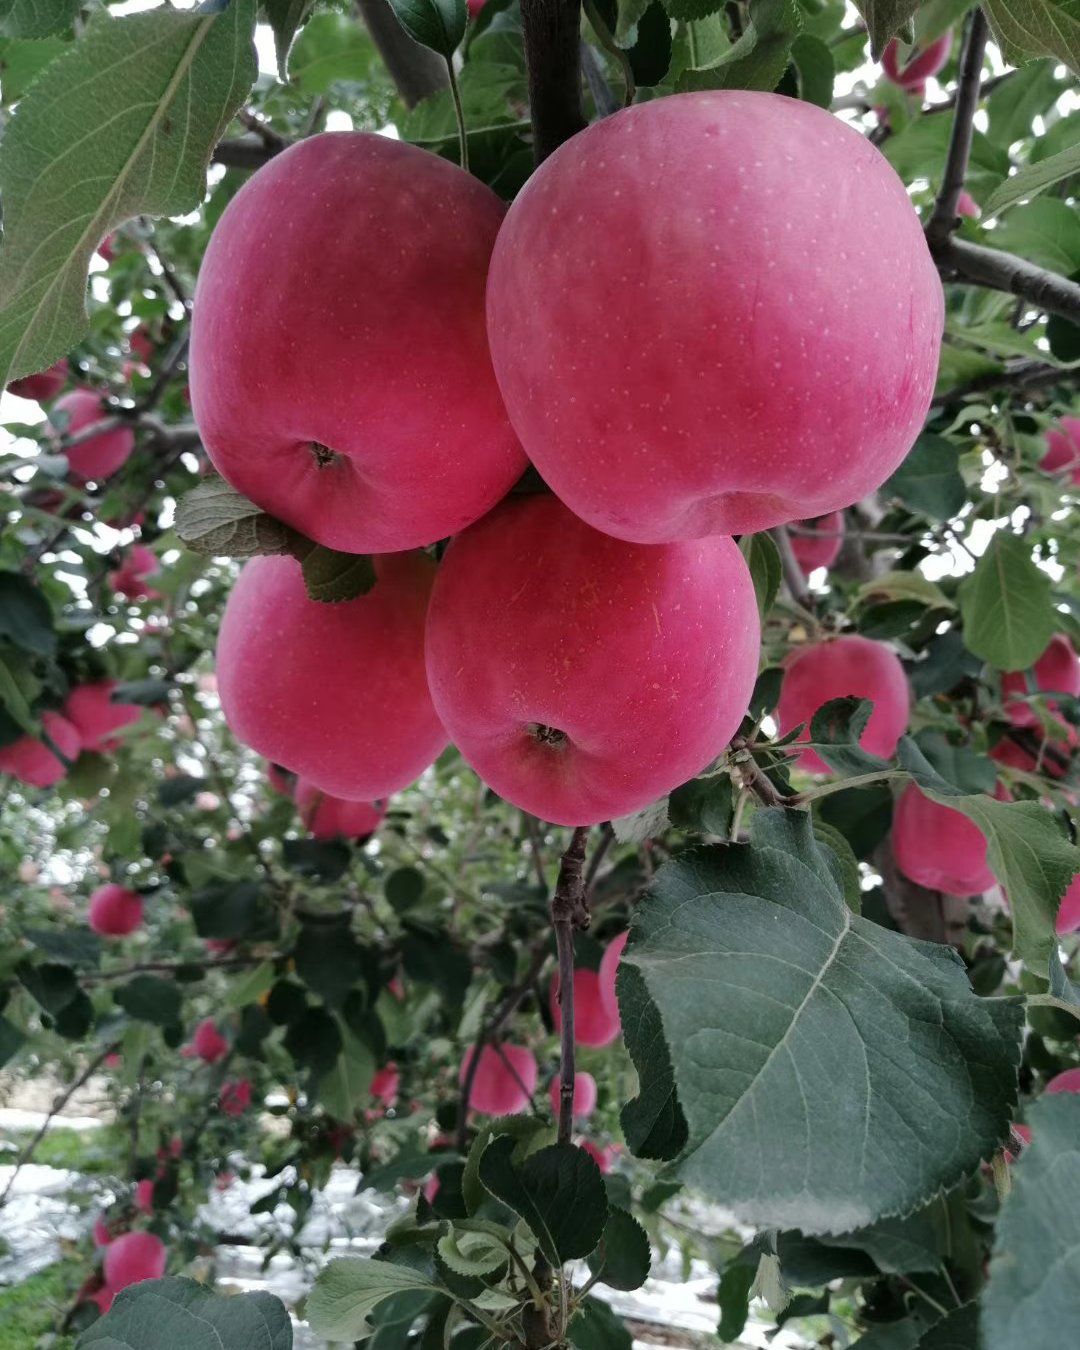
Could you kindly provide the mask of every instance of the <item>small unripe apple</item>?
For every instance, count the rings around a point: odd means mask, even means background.
[[[618,1017],[618,1005],[616,991],[616,980],[619,963],[630,933],[624,930],[607,945],[602,956],[599,968],[600,993],[606,1007],[612,1016]]]
[[[589,1072],[580,1071],[575,1074],[573,1098],[573,1118],[583,1119],[591,1115],[596,1106],[598,1094],[595,1080]],[[557,1118],[560,1112],[561,1096],[561,1081],[557,1078],[551,1082],[549,1093],[553,1113]]]
[[[167,1252],[163,1242],[154,1234],[140,1231],[127,1233],[113,1240],[106,1250],[103,1262],[103,1270],[107,1286],[114,1293],[144,1280],[161,1278],[164,1274],[167,1262]]]
[[[388,796],[415,780],[440,754],[448,740],[430,699],[424,665],[424,622],[436,567],[424,554],[378,555],[374,561],[377,581],[369,593],[333,605],[311,600],[306,593],[299,563],[287,556],[257,557],[246,564],[228,599],[220,627],[217,649],[218,688],[225,719],[240,741],[331,795],[364,803]]]
[[[744,715],[757,672],[760,621],[745,559],[730,539],[721,537],[661,546],[630,545],[591,528],[549,494],[511,498],[451,543],[436,578],[427,627],[427,672],[436,708],[460,753],[494,791],[518,807],[555,824],[587,825],[635,812],[693,776],[723,751]]]
[[[496,1116],[519,1113],[527,1109],[537,1084],[538,1068],[535,1057],[528,1047],[503,1042],[497,1047],[487,1043],[481,1049],[470,1095],[470,1107],[482,1113]],[[459,1082],[465,1081],[476,1048],[472,1046],[466,1054],[459,1071]]]
[[[1064,895],[1060,904],[1056,920],[1056,932],[1062,936],[1073,933],[1080,930],[1080,875],[1076,875],[1071,882]]]
[[[42,741],[27,734],[0,749],[0,773],[8,774],[29,786],[43,788],[51,786],[65,777],[68,771],[67,765]],[[81,738],[77,729],[67,718],[53,711],[46,711],[41,718],[42,727],[55,746],[68,761],[77,759],[82,747]]]
[[[66,359],[61,359],[44,371],[12,381],[7,387],[7,391],[19,397],[39,402],[47,402],[53,399],[62,389],[68,378],[69,366]]]
[[[224,1114],[234,1118],[243,1115],[250,1105],[252,1098],[252,1086],[250,1080],[243,1078],[235,1080],[227,1080],[221,1086],[219,1093],[219,1106]]]
[[[831,566],[838,556],[843,542],[844,528],[843,512],[837,511],[813,520],[806,520],[792,525],[789,530],[792,551],[804,575],[809,576],[814,570]]]
[[[517,196],[496,241],[488,287],[488,327],[495,370],[513,425],[542,478],[573,511],[597,528],[629,541],[654,542],[750,532],[844,508],[877,488],[900,464],[922,426],[935,384],[944,313],[942,286],[905,186],[881,154],[857,131],[810,103],[769,93],[723,90],[676,95],[632,106],[594,123],[550,154]]]
[[[141,926],[143,919],[143,900],[138,894],[115,883],[109,883],[96,889],[90,897],[88,913],[88,922],[91,929],[103,937],[127,936]]]
[[[362,839],[372,834],[386,814],[386,802],[366,802],[345,800],[323,792],[307,780],[299,779],[296,784],[295,799],[301,821],[316,840],[345,839]]]
[[[1074,697],[1080,696],[1080,659],[1066,634],[1056,634],[1034,664],[1033,669],[1035,688],[1040,691],[1065,694]],[[1025,702],[1017,700],[1029,693],[1027,678],[1022,671],[1003,673],[1001,685],[1008,718],[1015,726],[1038,727],[1039,719],[1033,708]],[[1049,711],[1054,712],[1058,706],[1052,699],[1045,703]]]
[[[899,62],[898,42],[896,38],[891,39],[884,50],[881,63],[884,74],[891,82],[908,91],[923,93],[926,79],[937,74],[945,65],[952,47],[952,33],[951,28],[920,51],[914,52],[901,69]]]
[[[1048,450],[1041,460],[1039,466],[1044,472],[1051,473],[1067,472],[1072,483],[1080,486],[1080,417],[1067,416],[1062,418],[1056,426],[1047,431],[1046,436]]]
[[[160,598],[161,593],[147,584],[147,579],[160,573],[160,564],[155,554],[146,545],[132,544],[123,557],[120,566],[108,574],[108,582],[117,593],[132,601]]]
[[[506,208],[489,188],[445,159],[400,141],[362,132],[331,132],[300,140],[253,175],[227,205],[202,260],[194,301],[190,371],[192,406],[206,449],[223,477],[264,509],[322,545],[355,553],[395,551],[430,544],[463,528],[495,505],[527,467],[494,381],[485,327],[484,297],[489,258]]]
[[[105,753],[113,752],[121,745],[121,738],[113,733],[138,721],[142,713],[141,706],[115,701],[111,697],[118,684],[117,680],[104,680],[78,686],[70,693],[64,707],[64,714],[79,732],[84,749]]]
[[[859,741],[861,748],[874,755],[890,757],[908,725],[910,697],[905,673],[898,657],[886,644],[854,634],[814,643],[794,651],[786,663],[776,718],[782,736],[801,723],[806,724],[798,740],[808,740],[810,720],[820,707],[831,700],[850,696],[872,700],[874,707]],[[827,773],[831,771],[814,750],[804,750],[797,759],[797,766],[810,773]]]
[[[199,1023],[193,1035],[191,1046],[192,1054],[209,1064],[218,1063],[229,1051],[229,1042],[219,1033],[213,1018],[206,1018]]]
[[[576,969],[574,975],[574,1039],[577,1044],[593,1047],[603,1047],[615,1040],[622,1030],[617,1007],[613,1008],[603,997],[599,972],[587,969]],[[560,981],[557,973],[552,981],[550,993],[551,1014],[556,1031],[561,1030],[562,1018],[559,996]]]
[[[899,871],[910,880],[926,888],[958,897],[982,893],[995,884],[995,877],[987,862],[987,840],[977,826],[959,811],[932,801],[914,784],[909,784],[900,795],[894,810],[892,829],[892,850]]]
[[[64,450],[68,465],[70,478],[77,483],[100,482],[112,476],[126,461],[134,448],[135,440],[131,426],[121,425],[92,436]],[[76,388],[55,402],[53,413],[65,413],[67,417],[64,434],[74,434],[111,417],[97,392],[84,388]]]
[[[1080,1068],[1072,1068],[1059,1073],[1047,1083],[1044,1091],[1051,1094],[1064,1093],[1080,1093]]]

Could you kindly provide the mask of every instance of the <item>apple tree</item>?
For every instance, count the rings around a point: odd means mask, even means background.
[[[1071,513],[1080,483],[1080,117],[1076,7],[1061,0],[937,0],[853,9],[835,0],[358,0],[357,5],[233,0],[193,7],[8,0],[0,8],[0,359],[6,384],[0,551],[0,1061],[7,1095],[43,1081],[54,1101],[41,1128],[9,1141],[0,1216],[67,1106],[90,1084],[110,1101],[97,1149],[109,1186],[64,1265],[65,1299],[27,1345],[288,1350],[295,1316],[330,1344],[629,1350],[625,1295],[680,1258],[715,1271],[717,1338],[737,1343],[750,1320],[861,1350],[1050,1350],[1080,1318],[1080,756],[1080,548]],[[250,1219],[267,1259],[284,1254],[310,1278],[301,1303],[227,1291],[208,1194],[257,1181]],[[303,1232],[343,1164],[391,1208],[373,1255],[314,1253]]]

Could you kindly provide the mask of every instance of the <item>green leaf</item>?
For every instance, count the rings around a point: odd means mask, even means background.
[[[39,39],[63,32],[70,28],[73,20],[81,6],[81,0],[0,0],[0,36],[7,38]]]
[[[336,1119],[348,1121],[367,1103],[371,1083],[376,1067],[374,1055],[367,1045],[346,1028],[342,1030],[342,1048],[332,1068],[318,1082],[316,1095],[326,1111]]]
[[[294,954],[296,972],[300,979],[330,1007],[339,1009],[350,991],[363,980],[365,969],[364,953],[351,933],[347,918],[342,922],[302,923]]]
[[[755,1282],[757,1261],[745,1259],[745,1253],[741,1253],[724,1267],[718,1287],[718,1302],[721,1312],[717,1333],[721,1341],[726,1344],[737,1341],[742,1334],[749,1314],[751,1289]]]
[[[68,49],[69,43],[62,37],[50,37],[43,39],[13,40],[0,38],[0,69],[2,73],[2,102],[9,106],[17,102],[45,68],[59,55]]]
[[[23,1033],[8,1019],[4,1016],[0,1016],[0,1067],[6,1065],[20,1050],[26,1039]]]
[[[231,983],[225,995],[225,1002],[228,1007],[238,1009],[258,1001],[273,985],[275,978],[275,971],[272,962],[264,962],[249,972],[245,973],[238,979]]]
[[[48,601],[38,586],[29,579],[17,573],[0,571],[0,636],[8,639],[17,646],[34,654],[48,656],[56,651],[57,639],[53,626],[52,611]]]
[[[188,548],[204,557],[225,556],[243,558],[261,555],[297,554],[299,536],[287,526],[267,514],[218,476],[213,476],[200,483],[180,498],[176,508],[175,529],[177,535]]]
[[[496,1225],[466,1220],[451,1224],[449,1232],[438,1240],[437,1249],[440,1257],[452,1271],[460,1275],[476,1277],[493,1274],[507,1265],[509,1258],[506,1244],[507,1234]]]
[[[708,89],[733,88],[771,91],[776,87],[787,68],[791,46],[802,25],[797,0],[751,0],[748,7],[751,23],[741,37],[710,66],[683,71],[676,85],[680,92]]]
[[[993,247],[1019,254],[1027,261],[1068,276],[1080,269],[1080,217],[1073,207],[1058,198],[1039,197],[1024,205],[1014,207],[985,238]]]
[[[369,592],[375,584],[376,578],[373,562],[370,556],[344,553],[319,545],[305,553],[302,562],[303,577],[309,598],[319,602],[336,603],[350,600]]]
[[[113,990],[113,1000],[133,1018],[162,1026],[171,1026],[180,1022],[182,1003],[180,991],[175,983],[151,975],[139,974]]]
[[[588,1259],[590,1269],[602,1283],[619,1290],[630,1291],[641,1287],[648,1277],[651,1266],[651,1254],[648,1236],[642,1226],[627,1210],[611,1205],[599,1245]]]
[[[491,1141],[499,1136],[509,1136],[514,1142],[513,1163],[520,1163],[546,1136],[548,1141],[554,1138],[554,1132],[541,1118],[530,1115],[495,1117],[481,1122],[468,1154],[462,1180],[462,1194],[469,1213],[475,1213],[487,1197],[479,1172],[481,1157]]]
[[[986,11],[1005,58],[1010,64],[1021,65],[1028,56],[1056,56],[1075,72],[1080,72],[1080,19],[1075,0],[987,0]]]
[[[78,1350],[93,1345],[106,1350],[161,1350],[182,1346],[184,1350],[289,1350],[293,1345],[292,1323],[280,1300],[267,1292],[221,1295],[188,1278],[168,1278],[141,1282],[119,1292],[109,1312],[84,1332],[77,1343]]]
[[[760,617],[764,618],[771,608],[779,589],[782,576],[782,567],[779,551],[773,537],[766,532],[742,536],[739,547],[747,563],[753,583]]]
[[[918,0],[857,0],[856,6],[865,19],[870,38],[871,56],[875,62],[880,61],[884,49],[890,39],[898,34],[912,18],[918,6]]]
[[[255,78],[254,0],[233,0],[224,11],[181,11],[164,7],[114,20],[103,17],[91,23],[85,35],[52,63],[22,99],[0,145],[0,195],[4,203],[4,234],[0,265],[0,383],[46,368],[73,347],[86,329],[85,295],[89,262],[101,239],[116,226],[134,215],[178,215],[197,206],[204,192],[206,169],[214,145]]]
[[[290,1023],[282,1044],[299,1066],[309,1069],[316,1074],[327,1074],[337,1062],[343,1047],[342,1033],[335,1018],[323,1008],[311,1007]]]
[[[274,35],[279,77],[284,83],[288,78],[288,57],[295,35],[302,24],[313,0],[263,0],[263,6],[266,16]]]
[[[365,1258],[341,1258],[330,1262],[319,1274],[305,1304],[305,1317],[315,1335],[329,1340],[350,1342],[367,1337],[372,1330],[366,1318],[384,1299],[410,1291],[435,1291],[439,1287],[425,1275],[406,1266]]]
[[[933,433],[923,432],[901,465],[881,487],[883,495],[896,497],[906,506],[935,520],[949,520],[959,512],[967,499],[966,487],[959,471],[959,453],[955,443]]]
[[[423,896],[425,885],[423,876],[415,867],[406,866],[396,869],[387,876],[384,885],[384,892],[388,901],[395,909],[400,911],[412,908]]]
[[[191,894],[189,904],[197,934],[202,938],[230,940],[239,939],[257,940],[277,936],[278,919],[258,882],[239,882],[223,879],[212,881]]]
[[[313,95],[327,94],[335,82],[357,83],[367,79],[377,57],[370,37],[354,17],[334,12],[324,12],[314,15],[305,25],[303,31],[293,47],[290,59],[291,82],[301,93]]]
[[[861,912],[861,889],[858,862],[854,852],[844,835],[836,828],[825,821],[815,818],[813,822],[813,834],[818,843],[826,849],[826,857],[835,880],[849,909],[857,915]]]
[[[791,47],[791,57],[797,71],[800,97],[804,100],[827,109],[831,106],[835,73],[835,63],[829,46],[819,38],[806,34],[797,36]]]
[[[75,997],[79,990],[78,982],[73,971],[65,964],[54,962],[34,963],[25,959],[16,966],[15,974],[22,984],[43,1010],[53,1016],[58,1015]]]
[[[641,906],[622,963],[640,971],[660,1014],[690,1135],[676,1171],[687,1182],[749,1223],[827,1233],[853,1229],[914,1208],[979,1165],[1004,1139],[1015,1101],[1023,1007],[1018,1000],[979,999],[971,990],[961,960],[951,950],[913,941],[850,913],[803,813],[768,808],[753,815],[750,845],[714,846],[686,852],[659,870],[651,897]]]
[[[490,1143],[479,1161],[479,1175],[484,1187],[521,1217],[533,1233],[542,1252],[557,1267],[569,1260],[587,1256],[600,1241],[608,1211],[603,1178],[595,1162],[585,1150],[569,1144],[553,1144],[529,1155],[519,1166],[514,1163],[515,1140],[501,1135]]]
[[[1054,185],[1080,172],[1080,142],[1044,160],[1023,167],[992,194],[983,207],[983,219],[994,216],[1025,198],[1032,198]]]
[[[621,1320],[605,1302],[590,1295],[583,1300],[567,1329],[568,1341],[578,1350],[631,1350],[633,1340],[629,1331]]]
[[[640,971],[622,960],[617,973],[616,984],[624,1041],[638,1075],[639,1094],[621,1108],[620,1121],[628,1145],[634,1156],[665,1161],[675,1158],[684,1148],[687,1137],[687,1124],[676,1093],[673,1069],[659,1013]]]
[[[390,0],[391,7],[405,31],[417,42],[435,51],[450,60],[464,36],[468,18],[467,0]]]
[[[25,670],[13,671],[0,652],[0,704],[10,718],[22,731],[36,736],[40,731],[27,700],[24,688],[27,673]]]
[[[22,936],[53,960],[76,966],[98,966],[104,948],[101,938],[89,928],[63,928],[58,926],[51,928],[28,928],[23,931]]]
[[[963,579],[958,589],[958,597],[964,624],[964,641],[969,650],[1000,670],[1011,671],[1028,669],[1045,649],[1056,628],[1057,621],[1052,599],[1050,578],[1032,561],[1029,545],[1023,539],[999,530],[993,537],[972,573]]]

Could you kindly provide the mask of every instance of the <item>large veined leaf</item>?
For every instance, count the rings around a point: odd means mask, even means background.
[[[437,1290],[430,1279],[406,1266],[364,1258],[342,1258],[329,1263],[320,1273],[306,1303],[305,1316],[316,1335],[336,1341],[352,1341],[370,1335],[369,1313],[386,1298],[408,1291]]]
[[[0,0],[0,36],[6,37],[36,39],[44,38],[68,29],[80,7],[80,0]]]
[[[987,0],[986,10],[995,33],[1010,64],[1021,64],[1026,57],[1050,55],[1058,57],[1075,71],[1080,72],[1080,9],[1074,0]]]
[[[959,600],[964,622],[964,640],[969,649],[999,670],[1022,670],[1032,665],[1046,647],[1055,629],[1055,613],[1051,597],[1050,578],[1032,562],[1029,546],[1017,537],[999,531],[993,538],[971,574],[959,586]]]
[[[678,90],[685,91],[727,88],[773,90],[786,70],[793,41],[799,35],[801,24],[799,6],[792,0],[751,0],[749,5],[750,25],[741,37],[710,66],[685,70],[678,80]]]
[[[1013,1170],[1013,1189],[1005,1202],[997,1226],[989,1282],[983,1297],[982,1335],[984,1350],[1059,1350],[1069,1338],[1063,1330],[1080,1325],[1080,1096],[1070,1093],[1043,1096],[1029,1111],[1032,1141]]]
[[[92,1325],[78,1340],[79,1349],[92,1345],[102,1350],[291,1350],[293,1339],[291,1320],[280,1300],[265,1291],[234,1296],[219,1295],[190,1279],[170,1278],[141,1282],[120,1292],[108,1313]]]
[[[232,0],[225,9],[180,12],[166,7],[116,20],[99,18],[79,41],[53,62],[21,101],[0,145],[0,188],[4,209],[4,238],[0,253],[0,377],[5,380],[43,369],[68,351],[86,329],[85,294],[90,257],[104,236],[117,224],[135,215],[179,214],[196,206],[204,190],[206,166],[215,143],[255,79],[254,0]]]
[[[641,907],[623,961],[640,971],[662,1021],[689,1138],[675,1169],[682,1178],[751,1224],[798,1227],[808,1233],[837,1233],[911,1210],[977,1167],[1004,1139],[1016,1096],[1022,1009],[1019,1000],[977,998],[954,951],[901,936],[850,913],[805,813],[773,809],[755,814],[750,844],[709,847],[684,854],[659,870],[650,899]]]

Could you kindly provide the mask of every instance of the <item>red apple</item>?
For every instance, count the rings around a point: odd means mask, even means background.
[[[496,374],[515,430],[543,479],[583,520],[620,538],[647,543],[751,531],[844,508],[876,488],[898,467],[922,426],[934,387],[943,322],[943,291],[904,184],[867,138],[817,106],[771,93],[720,90],[667,97],[621,110],[570,139],[543,163],[514,201],[495,246],[488,289],[488,328]]]
[[[148,1214],[153,1211],[153,1197],[154,1183],[150,1178],[137,1181],[134,1199],[135,1207],[138,1211]]]
[[[898,869],[905,877],[921,886],[950,895],[965,896],[982,893],[995,884],[995,877],[987,862],[987,840],[976,825],[960,812],[932,801],[914,784],[909,784],[901,794],[895,807],[892,828],[892,849]]]
[[[913,52],[904,66],[900,68],[897,38],[890,40],[883,53],[881,63],[884,74],[889,81],[910,92],[923,93],[925,86],[925,80],[936,74],[944,67],[952,47],[952,31],[948,30],[920,51]]]
[[[67,380],[69,372],[69,366],[66,359],[61,359],[44,371],[12,381],[7,387],[7,391],[19,397],[39,402],[49,402],[60,392]]]
[[[519,1113],[527,1109],[537,1084],[538,1068],[533,1052],[526,1047],[503,1042],[497,1047],[486,1043],[480,1051],[479,1063],[473,1081],[469,1105],[477,1111],[495,1116]],[[472,1046],[466,1054],[459,1072],[459,1080],[463,1083],[476,1048]]]
[[[1052,737],[1044,735],[1036,728],[1023,728],[1036,738],[1037,746],[1035,752],[1017,743],[1008,735],[1002,737],[990,752],[990,758],[994,761],[1021,771],[1033,774],[1040,772],[1051,778],[1059,779],[1065,776],[1078,740],[1076,728],[1069,724],[1063,737]]]
[[[1033,669],[1035,688],[1040,691],[1065,694],[1075,697],[1080,696],[1080,659],[1066,634],[1056,634],[1034,664]],[[1039,720],[1033,708],[1016,698],[1028,695],[1028,682],[1024,672],[1006,672],[1002,677],[1001,686],[1009,719],[1015,726],[1038,727]],[[1057,704],[1049,699],[1045,705],[1050,712],[1056,711]]]
[[[742,556],[729,538],[720,537],[662,546],[631,545],[591,529],[551,495],[511,498],[451,543],[435,582],[427,628],[428,677],[436,708],[457,748],[487,784],[511,803],[555,824],[587,825],[634,812],[695,775],[723,750],[745,713],[757,672],[759,625],[752,584]]]
[[[1059,908],[1056,921],[1056,932],[1061,936],[1080,931],[1080,873],[1071,882],[1064,895]]]
[[[191,1053],[208,1064],[215,1064],[225,1057],[229,1049],[229,1043],[219,1032],[213,1019],[207,1018],[199,1023],[195,1030],[191,1044]]]
[[[625,931],[611,941],[606,948],[601,959],[599,970],[600,993],[606,1007],[612,1016],[618,1017],[618,1005],[616,991],[616,980],[619,963],[630,933]]]
[[[573,1116],[580,1119],[586,1118],[594,1111],[597,1101],[597,1085],[592,1075],[586,1072],[577,1072],[574,1079]],[[551,1082],[549,1093],[553,1113],[557,1118],[560,1112],[561,1092],[561,1081],[557,1078]]]
[[[617,1007],[613,1008],[603,997],[599,972],[587,969],[576,969],[574,975],[574,1039],[577,1044],[593,1047],[603,1047],[615,1040],[622,1030]],[[559,996],[559,977],[557,973],[551,983],[550,1004],[552,1016],[556,1031],[560,1030],[562,1020]]]
[[[1080,1093],[1080,1068],[1073,1068],[1059,1073],[1046,1084],[1045,1092],[1050,1094],[1065,1093]]]
[[[114,1293],[144,1280],[161,1278],[164,1274],[167,1262],[167,1251],[160,1238],[149,1232],[129,1232],[115,1239],[106,1250],[103,1263],[103,1271],[107,1286]]]
[[[977,218],[981,213],[979,206],[971,195],[966,190],[961,192],[957,202],[957,215],[961,217],[972,218]]]
[[[807,576],[816,569],[830,567],[837,559],[843,542],[844,528],[844,517],[840,510],[814,520],[806,520],[792,525],[789,532],[792,550],[802,572]]]
[[[8,774],[29,786],[43,788],[51,786],[67,775],[67,765],[42,741],[27,734],[0,749],[0,774]],[[82,747],[79,731],[67,718],[56,712],[46,711],[41,718],[42,727],[61,754],[69,761],[76,760]]]
[[[224,1114],[234,1118],[243,1115],[250,1105],[252,1097],[252,1086],[249,1079],[244,1078],[236,1080],[227,1080],[221,1086],[219,1094],[219,1106]]]
[[[312,601],[306,594],[299,563],[286,556],[259,557],[247,562],[228,600],[220,627],[217,650],[218,687],[224,716],[238,739],[274,762],[297,773],[328,794],[365,803],[389,795],[415,780],[443,751],[447,738],[432,704],[424,668],[424,621],[436,567],[424,554],[414,553],[376,557],[376,584],[366,595],[335,604]]]
[[[69,477],[78,484],[92,480],[99,482],[109,478],[125,463],[134,448],[135,440],[131,426],[121,425],[80,441],[63,451],[68,461]],[[104,407],[100,394],[85,388],[76,388],[55,402],[53,413],[61,412],[67,414],[67,422],[64,428],[64,435],[77,433],[113,415]]]
[[[385,815],[386,807],[384,802],[349,801],[331,796],[304,779],[299,779],[296,784],[295,799],[300,817],[306,828],[317,840],[365,838],[373,833]]]
[[[612,1144],[601,1147],[589,1140],[580,1140],[580,1145],[595,1161],[601,1173],[606,1174],[610,1171],[621,1150],[620,1145]]]
[[[118,683],[114,680],[104,680],[77,686],[70,694],[64,706],[64,713],[80,734],[84,749],[108,753],[116,750],[121,745],[121,738],[112,733],[138,721],[143,709],[137,705],[114,701],[111,696]]]
[[[391,1061],[376,1072],[371,1082],[370,1089],[371,1096],[388,1107],[394,1106],[397,1101],[400,1082],[400,1076],[396,1063]]]
[[[106,1247],[112,1242],[112,1236],[103,1214],[99,1214],[95,1219],[92,1231],[92,1237],[95,1247],[102,1248]]]
[[[1067,471],[1072,484],[1080,485],[1080,417],[1063,417],[1056,426],[1047,431],[1046,438],[1048,449],[1038,465],[1044,472],[1053,473]]]
[[[831,700],[851,696],[872,700],[874,707],[858,744],[868,753],[890,757],[909,722],[909,688],[900,660],[886,644],[854,634],[814,643],[793,651],[786,663],[777,713],[780,735],[785,735],[801,722],[806,724],[798,740],[809,740],[809,722],[820,707]],[[805,750],[795,763],[806,772],[829,773],[828,767],[815,751]]]
[[[102,937],[127,936],[141,926],[143,919],[143,900],[138,894],[115,883],[109,883],[96,889],[90,897],[88,913],[89,927]]]
[[[398,140],[360,132],[333,132],[302,139],[253,175],[224,211],[204,256],[195,295],[190,368],[192,407],[207,450],[222,476],[266,511],[322,544],[354,553],[395,551],[431,543],[461,529],[494,506],[527,466],[506,415],[492,371],[484,320],[484,291],[490,254],[505,211],[494,192],[444,159]]]
[[[155,554],[146,546],[134,543],[122,558],[120,566],[108,574],[109,583],[117,593],[132,601],[160,598],[160,592],[146,585],[146,579],[160,573],[160,564]]]

